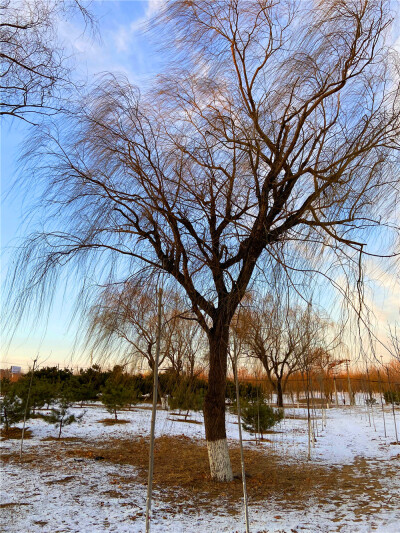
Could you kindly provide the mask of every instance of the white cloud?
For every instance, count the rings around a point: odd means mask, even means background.
[[[149,0],[143,15],[127,24],[121,24],[115,32],[110,32],[118,52],[126,52],[130,51],[134,42],[140,35],[148,21],[161,9],[165,2],[164,0]]]
[[[148,0],[148,5],[146,11],[146,17],[149,18],[156,14],[162,7],[165,3],[165,0]]]
[[[131,69],[131,63],[127,57],[128,52],[132,53],[133,49],[132,44],[123,34],[119,35],[112,31],[103,32],[101,40],[93,37],[88,33],[83,32],[79,23],[71,20],[60,20],[58,27],[59,37],[67,51],[73,58],[76,67],[75,71],[78,79],[87,76],[92,76],[104,72],[115,72],[124,73],[134,83],[137,78],[137,74]]]

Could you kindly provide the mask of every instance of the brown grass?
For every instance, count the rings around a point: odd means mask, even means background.
[[[306,462],[293,462],[279,456],[268,448],[253,446],[245,449],[246,476],[249,498],[252,503],[275,500],[279,501],[282,509],[305,509],[310,500],[321,507],[329,503],[337,506],[339,513],[341,505],[351,502],[356,518],[373,514],[378,508],[392,510],[396,504],[391,497],[390,490],[382,486],[381,479],[398,476],[397,460],[382,462],[360,458],[353,463],[339,467],[318,465]],[[235,478],[232,483],[223,484],[212,481],[209,476],[207,450],[204,441],[194,441],[187,437],[163,436],[155,441],[154,488],[160,490],[160,496],[174,514],[183,509],[196,511],[199,505],[205,510],[214,511],[218,507],[223,507],[226,511],[234,513],[239,512],[242,499],[242,484],[240,472],[240,449],[233,444],[230,452]],[[113,498],[124,498],[129,491],[129,484],[138,483],[145,485],[147,481],[149,442],[146,438],[131,439],[111,439],[97,443],[80,441],[53,444],[55,453],[49,453],[49,448],[43,453],[31,453],[24,455],[23,460],[26,467],[50,471],[56,464],[60,474],[68,474],[68,458],[95,460],[100,457],[106,462],[117,464],[132,465],[135,469],[130,477],[115,475],[109,477],[108,486],[103,482],[96,490]],[[18,453],[2,456],[3,461],[18,461]],[[64,478],[60,482],[73,479]]]
[[[73,476],[67,476],[63,478],[55,480],[46,481],[45,484],[51,485],[54,484],[62,484],[67,483],[75,479],[75,476],[71,475]]]
[[[260,501],[276,498],[286,507],[303,509],[305,501],[312,497],[323,503],[330,501],[342,502],[346,497],[356,502],[360,500],[360,506],[366,505],[367,501],[362,502],[360,498],[384,505],[384,492],[380,480],[385,476],[398,475],[394,464],[390,467],[376,465],[372,468],[363,458],[350,465],[339,467],[331,467],[306,463],[287,462],[269,450],[253,448],[245,449],[246,476],[249,496],[252,502]],[[233,446],[230,451],[235,480],[229,484],[220,484],[210,479],[205,441],[195,442],[184,436],[176,437],[164,436],[156,440],[155,446],[154,487],[162,490],[167,500],[176,500],[178,491],[180,500],[187,503],[190,499],[195,506],[201,501],[203,505],[230,504],[241,501],[242,495],[242,486],[240,464],[240,451],[238,446]],[[68,450],[66,455],[93,458],[101,453],[106,461],[119,464],[128,464],[137,467],[137,480],[143,484],[147,483],[148,455],[148,439],[140,438],[133,442],[125,439],[114,439],[86,449],[78,448]],[[120,478],[122,484],[127,478]]]
[[[202,425],[203,423],[200,421],[195,420],[188,418],[187,419],[183,418],[174,417],[170,417],[166,420],[183,422],[185,423],[198,424]]]
[[[26,506],[30,505],[29,503],[17,502],[12,502],[10,503],[0,503],[0,509],[8,508],[16,506]]]
[[[110,426],[122,424],[127,424],[131,421],[128,420],[120,419],[101,419],[103,420],[98,420],[98,423],[103,423],[103,425],[108,426]]]
[[[14,427],[10,427],[7,432],[4,428],[0,431],[1,439],[2,441],[12,439],[21,439],[22,435],[22,428]],[[24,440],[27,439],[31,439],[32,437],[32,432],[26,428],[25,427],[24,436]]]
[[[62,434],[60,438],[53,436],[44,437],[40,440],[46,442],[46,441],[53,442],[51,441],[64,442],[81,442],[81,439],[77,437],[63,437]]]

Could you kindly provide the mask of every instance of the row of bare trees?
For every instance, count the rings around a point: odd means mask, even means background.
[[[281,279],[276,279],[274,290],[264,295],[248,295],[244,303],[232,322],[230,334],[230,360],[233,371],[238,357],[240,367],[251,375],[252,361],[259,361],[264,372],[257,377],[262,381],[266,379],[276,395],[278,407],[283,407],[283,397],[286,392],[295,390],[297,395],[306,387],[306,376],[312,390],[322,392],[327,401],[332,401],[334,392],[342,389],[356,391],[368,385],[374,390],[386,381],[386,366],[371,366],[359,375],[348,369],[352,362],[348,359],[343,359],[343,341],[331,322],[309,303],[301,305]],[[111,285],[101,290],[96,303],[88,312],[88,325],[84,344],[97,359],[117,359],[130,363],[135,362],[140,369],[154,371],[157,322],[156,287],[149,283],[134,284],[130,282],[119,286]],[[170,370],[177,378],[183,374],[192,379],[197,375],[205,375],[208,357],[206,337],[190,312],[184,311],[185,300],[176,290],[166,289],[164,293],[163,306],[163,321],[161,337],[159,362],[161,370]],[[399,342],[395,329],[390,333],[394,350]],[[393,362],[390,374],[396,370]]]
[[[333,352],[337,345],[329,345],[328,337],[332,335],[331,324],[309,305],[292,304],[288,295],[284,296],[282,283],[279,297],[273,293],[247,299],[247,304],[242,307],[231,326],[231,337],[235,339],[242,366],[246,367],[254,359],[260,361],[270,383],[276,389],[278,406],[283,407],[283,395],[288,380],[292,374],[316,364],[324,365],[326,360],[331,363],[335,356]],[[122,361],[130,362],[135,361],[141,368],[154,370],[157,332],[157,320],[156,289],[153,284],[127,282],[121,285],[109,285],[101,290],[95,303],[88,312],[88,325],[84,342],[85,347],[98,359],[118,358]],[[163,322],[160,347],[159,365],[161,369],[168,369],[177,376],[184,374],[191,378],[199,374],[205,374],[208,359],[206,338],[195,317],[184,309],[185,301],[177,291],[165,290],[163,301]],[[236,361],[231,357],[232,369]]]

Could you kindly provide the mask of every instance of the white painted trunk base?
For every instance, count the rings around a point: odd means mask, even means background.
[[[228,482],[233,480],[233,476],[227,443],[227,439],[219,439],[221,440],[207,442],[208,453],[210,466],[210,471],[212,479],[222,482]]]

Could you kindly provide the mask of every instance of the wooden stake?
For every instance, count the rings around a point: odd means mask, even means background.
[[[336,407],[340,406],[339,405],[337,389],[336,382],[336,378],[335,375],[333,379],[334,381],[334,385],[335,399]]]
[[[350,406],[356,405],[355,404],[355,399],[352,390],[350,377],[349,370],[349,365],[347,360],[346,364],[347,372],[348,388],[349,400]]]

